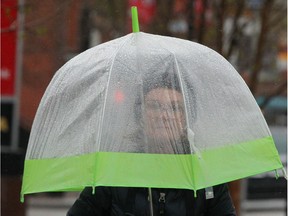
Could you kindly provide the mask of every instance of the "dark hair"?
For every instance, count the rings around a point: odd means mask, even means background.
[[[158,88],[163,88],[172,89],[182,93],[182,90],[180,84],[179,79],[175,73],[169,73],[167,72],[160,75],[146,79],[143,82],[143,93],[144,97],[152,90]]]

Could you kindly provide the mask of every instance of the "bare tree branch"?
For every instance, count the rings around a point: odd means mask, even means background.
[[[254,63],[252,70],[251,79],[249,85],[250,91],[254,94],[256,90],[258,82],[259,72],[261,71],[262,67],[262,61],[264,52],[264,45],[266,41],[267,37],[268,30],[268,25],[267,25],[271,10],[274,0],[265,0],[265,1],[261,10],[261,28],[258,40]]]
[[[58,18],[57,16],[63,13],[64,8],[66,8],[73,3],[74,0],[64,0],[66,1],[62,1],[52,13],[47,16],[44,16],[42,17],[29,22],[25,23],[24,28],[26,29],[30,28],[34,28],[41,25],[46,24],[48,22],[56,20]],[[26,6],[23,7],[27,7],[27,4]]]
[[[187,39],[192,41],[194,38],[194,30],[195,32],[194,23],[194,0],[188,0],[187,5],[187,20],[188,26]]]
[[[241,29],[239,26],[239,22],[238,24],[239,19],[243,13],[243,12],[245,8],[245,1],[237,1],[236,8],[237,6],[236,11],[233,21],[233,25],[231,33],[231,37],[230,38],[228,50],[225,56],[227,60],[228,59],[229,59],[234,50],[235,47],[238,39],[239,39],[239,35],[241,31],[240,31],[243,27],[243,25]]]
[[[219,53],[222,54],[223,48],[223,28],[225,15],[226,7],[226,0],[221,0],[215,5],[216,7],[216,27],[216,48]]]
[[[283,18],[286,17],[287,9],[287,8],[284,10],[276,12],[278,13],[277,16],[272,19],[271,20],[267,25],[268,25],[268,28],[274,28],[276,27],[280,24],[282,24]]]
[[[167,35],[167,36],[171,34],[169,30],[168,29],[168,24],[169,22],[172,17],[171,15],[173,10],[174,0],[157,0],[157,4],[156,13],[154,20],[153,25],[151,25],[151,29],[153,33],[163,35]]]
[[[198,32],[197,40],[199,43],[203,43],[204,35],[204,31],[206,27],[206,21],[205,17],[207,9],[207,0],[203,0],[202,2],[203,10],[200,17],[200,20]]]

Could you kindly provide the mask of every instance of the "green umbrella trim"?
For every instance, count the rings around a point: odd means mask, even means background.
[[[113,186],[175,188],[182,188],[196,190],[254,175],[273,170],[279,169],[283,167],[273,141],[273,137],[267,137],[258,140],[202,151],[200,158],[196,155],[151,154],[108,152],[100,152],[77,156],[48,159],[34,159],[25,161],[23,180],[21,195],[21,201],[24,201],[24,195],[32,193],[53,191],[80,191],[87,186]]]

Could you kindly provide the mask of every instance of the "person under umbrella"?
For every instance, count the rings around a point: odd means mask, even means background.
[[[24,203],[24,196],[28,194],[51,191],[81,191],[87,187],[93,188],[91,193],[104,200],[96,187],[102,186],[109,187],[148,188],[150,215],[154,216],[152,196],[157,188],[190,190],[200,199],[199,191],[205,188],[205,199],[212,200],[216,203],[220,194],[216,186],[228,182],[267,172],[281,170],[286,177],[285,171],[274,143],[271,133],[258,105],[241,76],[225,58],[208,47],[186,40],[140,32],[136,21],[132,33],[89,49],[73,58],[56,72],[40,102],[32,127],[25,159],[20,201]],[[134,193],[126,196],[133,204],[120,205],[113,197],[109,199],[112,203],[110,210],[121,209],[121,212],[146,212],[138,209],[139,203],[145,204],[147,199],[138,203],[136,189],[128,189]],[[156,196],[160,195],[161,209],[169,214],[168,208],[172,205],[168,193],[161,190]],[[132,7],[132,21],[137,19],[136,7]],[[184,104],[175,104],[180,93]],[[119,206],[133,206],[132,211]],[[186,207],[191,205],[192,197],[189,202]],[[121,202],[127,203],[122,197]],[[212,186],[215,186],[213,194]],[[158,206],[154,210],[158,212]]]
[[[196,196],[194,196],[194,191],[186,189],[181,189],[153,188],[150,192],[148,188],[120,187],[96,187],[94,194],[91,187],[86,187],[82,192],[77,200],[69,210],[66,216],[121,215],[180,215],[226,216],[232,216],[236,214],[229,192],[228,188],[226,184],[220,184],[212,188],[198,190]],[[139,153],[164,154],[191,154],[192,148],[190,139],[188,141],[185,111],[184,100],[179,79],[171,68],[160,75],[153,73],[147,78],[143,78],[142,87],[139,92],[138,98],[135,102],[134,111],[135,120],[139,126],[134,133],[127,136],[130,141],[139,143],[133,151]],[[197,116],[196,111],[192,111],[196,123]],[[151,202],[153,211],[151,211]]]

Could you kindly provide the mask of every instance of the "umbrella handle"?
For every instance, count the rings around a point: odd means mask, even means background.
[[[151,216],[155,215],[153,213],[153,203],[152,196],[152,192],[151,188],[148,188],[149,203],[150,209],[150,216]]]

